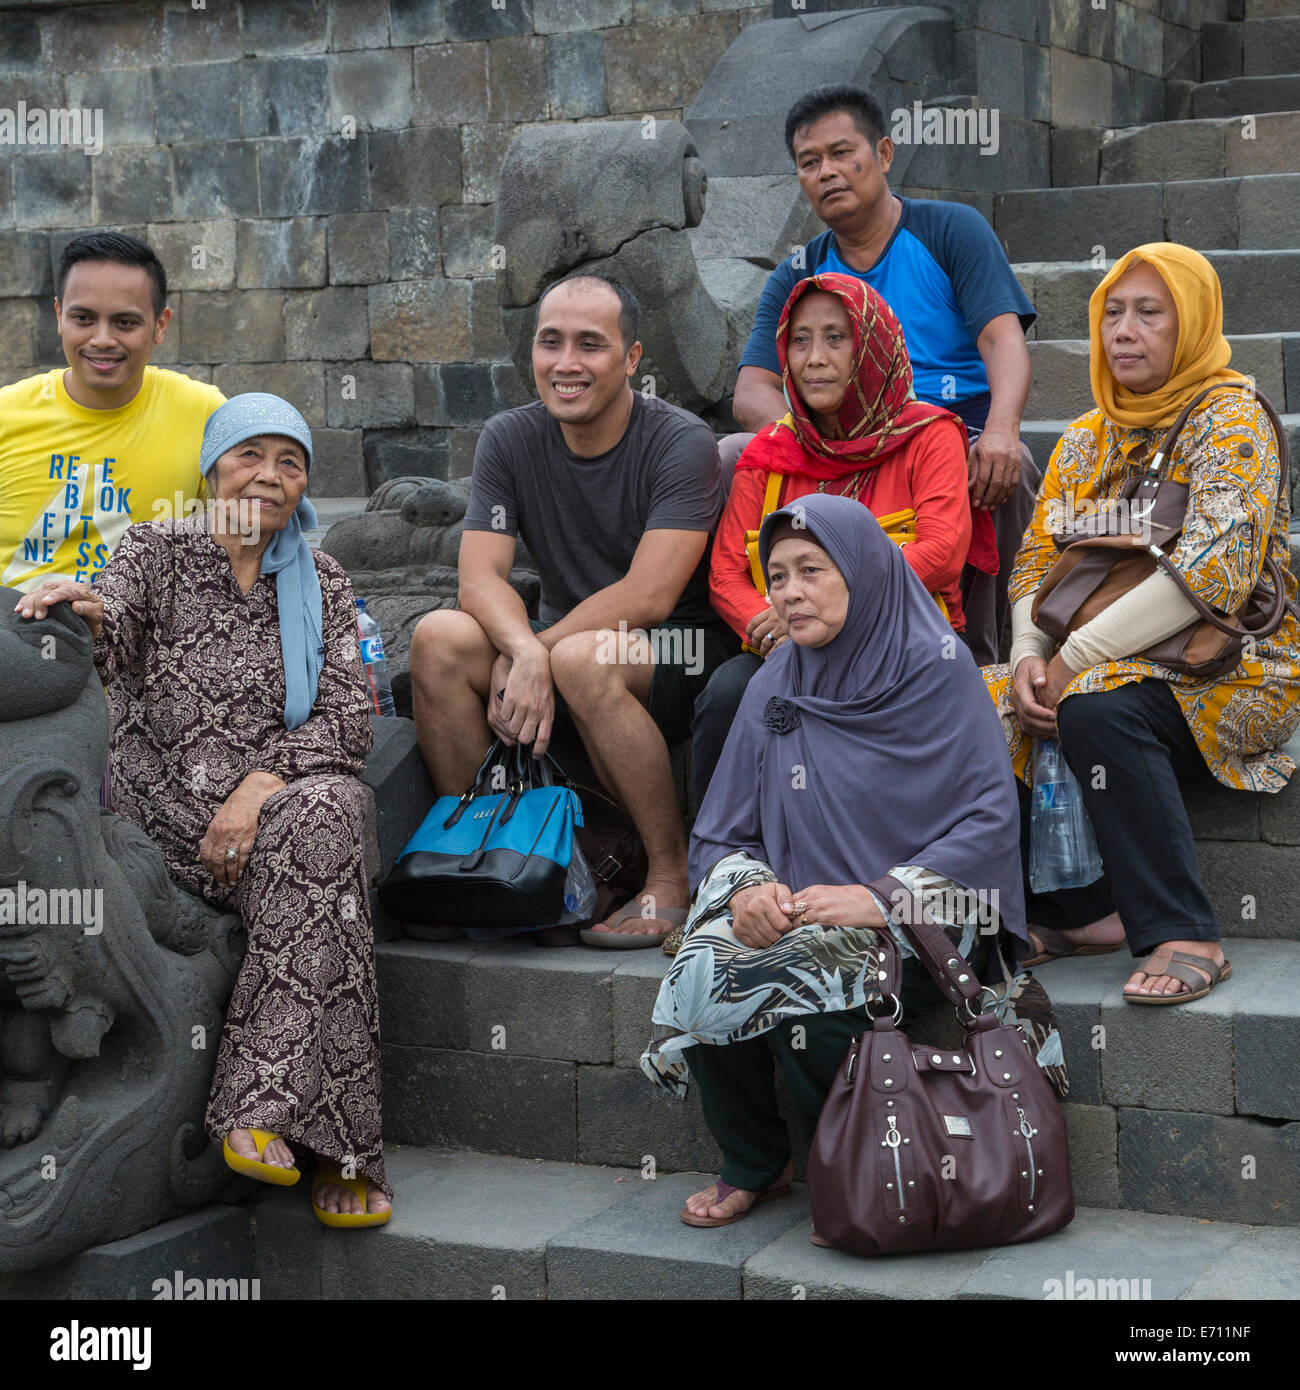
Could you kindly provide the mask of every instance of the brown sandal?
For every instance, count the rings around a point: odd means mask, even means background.
[[[743,1219],[761,1205],[790,1195],[792,1191],[792,1176],[787,1178],[779,1178],[772,1184],[758,1192],[749,1207],[728,1217],[716,1218],[696,1215],[684,1206],[679,1216],[684,1224],[702,1228],[714,1228],[732,1224]],[[726,1183],[719,1177],[715,1185],[718,1192],[713,1205],[718,1205],[739,1188]]]
[[[1089,956],[1109,954],[1118,951],[1125,944],[1123,939],[1112,944],[1100,943],[1082,943],[1063,949],[1059,948],[1071,939],[1071,933],[1037,926],[1027,927],[1032,951],[1034,937],[1041,941],[1041,949],[1035,954],[1027,956],[1018,962],[1018,968],[1025,969],[1040,965],[1051,960],[1077,956]]]
[[[1149,980],[1165,974],[1193,987],[1189,990],[1166,995],[1141,995],[1124,992],[1123,997],[1127,1002],[1137,1004],[1180,1004],[1204,997],[1216,986],[1232,974],[1232,964],[1226,959],[1221,967],[1210,958],[1177,951],[1166,945],[1162,945],[1137,967]]]

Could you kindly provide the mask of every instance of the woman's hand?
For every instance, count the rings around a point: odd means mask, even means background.
[[[35,590],[22,596],[14,609],[25,619],[43,619],[51,606],[66,601],[86,622],[93,638],[99,638],[104,612],[103,599],[92,586],[65,579],[53,579],[45,582]]]
[[[752,949],[762,949],[770,946],[800,923],[794,920],[794,898],[787,886],[778,882],[769,882],[737,890],[728,902],[733,916],[733,930],[741,944]]]
[[[797,903],[805,905],[805,911],[795,919],[797,926],[807,922],[853,928],[884,928],[886,924],[884,915],[874,894],[862,884],[844,885],[815,885],[800,890],[794,895]]]
[[[769,606],[751,619],[747,626],[746,633],[746,642],[765,658],[783,642],[788,639],[788,628],[776,613],[775,609]]]
[[[1048,680],[1048,665],[1040,656],[1028,656],[1019,661],[1013,676],[1011,699],[1021,730],[1034,738],[1054,738],[1058,734],[1054,709],[1055,701],[1047,702],[1044,695]]]
[[[247,775],[224,802],[212,819],[199,849],[198,859],[219,884],[234,885],[247,863],[255,838],[262,806],[269,797],[286,785],[283,779],[267,772],[255,771]],[[227,858],[227,851],[232,848],[237,852],[233,858]]]
[[[1052,659],[1045,670],[1045,683],[1041,689],[1041,699],[1043,704],[1055,710],[1065,689],[1080,673],[1069,667],[1057,653]]]

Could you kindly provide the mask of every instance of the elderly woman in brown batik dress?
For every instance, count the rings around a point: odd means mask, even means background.
[[[381,1225],[392,1212],[382,1155],[376,986],[363,845],[365,798],[357,779],[372,741],[350,582],[333,557],[310,550],[301,534],[316,518],[304,495],[311,458],[310,431],[294,407],[272,395],[250,394],[230,400],[207,421],[201,464],[213,502],[196,516],[131,526],[93,588],[61,579],[24,596],[18,610],[39,618],[53,602],[68,601],[90,624],[111,713],[110,782],[115,810],[148,832],[180,886],[242,916],[248,948],[227,1012],[205,1124],[233,1168],[264,1181],[290,1186],[299,1176],[290,1144],[317,1157],[312,1207],[330,1225]]]

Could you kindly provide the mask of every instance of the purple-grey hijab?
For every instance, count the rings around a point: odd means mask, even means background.
[[[759,554],[766,576],[774,529],[796,524],[829,553],[850,590],[843,629],[822,648],[803,647],[788,639],[751,679],[693,828],[690,849],[691,888],[726,854],[741,850],[768,864],[792,891],[816,884],[865,884],[909,863],[931,870],[972,891],[995,891],[1002,926],[1025,942],[1018,794],[1001,724],[975,662],[906,561],[866,507],[848,498],[815,493],[769,515],[760,533]]]

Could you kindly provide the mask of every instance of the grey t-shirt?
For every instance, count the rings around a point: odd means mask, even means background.
[[[661,400],[636,393],[627,429],[617,446],[590,459],[570,453],[558,424],[538,401],[489,418],[477,443],[465,528],[521,537],[538,566],[541,583],[540,618],[554,624],[587,597],[625,577],[643,533],[657,528],[712,532],[723,507],[727,492],[713,432],[696,415]],[[718,626],[708,598],[708,547],[667,621],[687,625]]]

